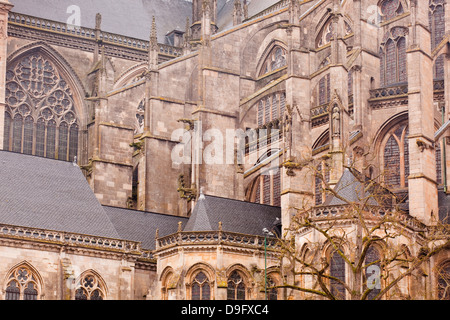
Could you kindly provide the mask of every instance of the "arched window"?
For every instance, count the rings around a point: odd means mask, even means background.
[[[393,189],[404,188],[408,187],[409,165],[409,143],[408,139],[409,131],[406,124],[401,124],[391,130],[388,134],[388,138],[384,146],[384,181],[387,186]]]
[[[331,81],[330,74],[327,74],[327,75],[323,77],[319,80],[318,89],[318,101],[319,105],[323,105],[329,103],[331,98]]]
[[[75,293],[75,300],[104,300],[106,296],[105,286],[102,280],[98,276],[91,272],[86,272],[81,276],[76,288]]]
[[[429,25],[431,32],[431,46],[433,50],[438,46],[443,39],[445,35],[445,10],[444,1],[440,0],[429,0]],[[442,55],[437,58],[435,63],[433,72],[434,74],[434,78],[439,80],[444,78],[444,55]]]
[[[268,174],[259,176],[256,180],[253,186],[253,191],[251,193],[249,200],[255,203],[257,203],[274,206],[281,206],[281,174],[280,170],[278,170],[272,174]]]
[[[12,271],[9,275],[6,286],[5,294],[5,300],[38,300],[40,289],[41,287],[37,275],[29,265],[23,264]]]
[[[330,17],[327,21],[323,26],[316,39],[316,48],[320,48],[325,46],[330,43],[333,38],[334,27],[333,26],[333,21]],[[346,21],[344,21],[345,33],[344,37],[345,36],[347,36],[353,33],[351,25]]]
[[[26,154],[31,155],[33,151],[33,132],[34,122],[32,117],[31,116],[27,116],[24,123],[23,144],[23,153]]]
[[[383,21],[391,20],[392,19],[404,13],[404,9],[402,4],[400,0],[386,0],[381,3],[380,8],[382,16]]]
[[[380,256],[377,250],[370,246],[366,254],[365,261],[365,268],[366,290],[371,290],[367,296],[367,300],[373,300],[381,291],[381,263]]]
[[[257,122],[258,128],[268,124],[273,121],[280,119],[283,115],[285,111],[285,92],[280,92],[275,94],[268,96],[259,101],[256,106],[257,114]]]
[[[267,296],[268,300],[278,300],[278,291],[276,287],[276,282],[272,276],[268,276],[267,279]]]
[[[344,284],[346,280],[345,271],[345,262],[343,258],[339,252],[335,251],[331,254],[330,261],[330,276],[334,278],[330,280],[330,290],[333,295],[338,299],[343,300],[345,299],[345,288]]]
[[[243,278],[239,272],[237,271],[233,271],[230,275],[228,279],[227,296],[227,300],[246,300],[246,286],[244,282]]]
[[[192,300],[211,300],[211,288],[210,283],[207,276],[206,276],[204,272],[200,271],[201,272],[198,272],[193,281],[191,285],[191,296]]]
[[[450,300],[450,262],[449,262],[445,264],[438,270],[437,279],[437,283],[438,299],[441,300]]]
[[[286,56],[286,50],[283,48],[279,46],[274,46],[268,55],[262,66],[260,74],[260,76],[262,76],[266,74],[279,69],[287,65]]]
[[[390,86],[399,83],[403,83],[407,81],[406,47],[406,40],[407,28],[395,27],[384,36],[382,43],[382,47],[380,48],[381,74],[380,74],[382,86]]]
[[[136,134],[134,135],[143,133],[144,129],[144,125],[145,109],[145,99],[143,99],[139,104],[137,107],[136,112],[136,116],[135,131],[133,132]]]
[[[75,157],[78,151],[78,121],[76,116],[73,95],[69,86],[58,71],[54,64],[40,52],[34,52],[9,65],[6,76],[6,103],[4,149],[10,151],[55,159],[56,157],[61,160],[70,161]],[[76,128],[76,133],[70,138],[69,127],[72,134],[72,128]]]

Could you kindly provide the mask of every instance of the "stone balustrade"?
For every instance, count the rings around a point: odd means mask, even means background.
[[[128,241],[130,240],[113,239],[86,235],[46,230],[42,229],[5,225],[3,223],[0,227],[0,237],[5,238],[9,238],[23,240],[30,240],[52,244],[61,245],[68,245],[90,247],[96,249],[115,250],[128,253],[135,253],[139,254],[143,251],[140,242]]]
[[[10,12],[8,18],[8,22],[15,25],[53,33],[62,34],[80,38],[94,42],[94,41],[99,40],[106,44],[123,47],[130,49],[147,52],[149,49],[149,41],[139,39],[103,31],[85,27],[69,25],[69,24],[31,16],[18,13]],[[159,53],[166,56],[175,57],[183,56],[183,49],[164,44],[158,44],[159,48]]]
[[[205,231],[203,232],[181,232],[156,239],[156,246],[157,250],[165,249],[179,245],[189,246],[190,245],[226,245],[250,247],[255,249],[264,247],[265,238],[262,236],[257,236],[221,231]],[[278,247],[278,239],[271,237],[267,239],[267,247],[273,249]]]
[[[265,16],[272,13],[288,7],[290,2],[290,0],[282,0],[274,4],[266,9],[251,17],[247,20],[250,20]]]

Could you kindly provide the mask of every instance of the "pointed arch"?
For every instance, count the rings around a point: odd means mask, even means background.
[[[147,62],[143,62],[133,66],[121,74],[117,79],[114,84],[113,90],[114,89],[115,90],[123,87],[131,83],[140,81],[144,76],[145,72],[148,71],[148,64]]]
[[[187,300],[214,300],[214,291],[215,275],[214,268],[207,263],[201,262],[202,263],[197,263],[190,267],[186,274],[186,282]]]
[[[79,127],[86,128],[87,122],[87,112],[84,104],[85,92],[83,85],[76,74],[68,63],[58,52],[48,45],[42,42],[36,42],[20,48],[9,56],[7,62],[6,85],[6,114],[13,119],[13,130],[5,133],[4,145],[6,150],[67,161],[73,161],[78,152],[79,141],[69,137],[69,128],[75,124]],[[5,127],[10,124],[8,116],[5,122]],[[81,138],[77,131],[76,138]],[[19,117],[22,117],[22,123],[19,122]],[[72,150],[69,156],[68,148]]]
[[[287,62],[287,46],[282,40],[274,39],[266,48],[258,61],[256,75],[261,76],[286,66]]]
[[[22,261],[11,268],[6,275],[3,286],[5,294],[4,299],[7,300],[41,300],[44,292],[44,283],[40,274],[34,266],[27,261]]]
[[[248,300],[250,296],[250,289],[253,284],[251,280],[252,278],[247,268],[241,264],[236,264],[229,267],[226,272],[228,285],[227,288],[227,300]]]
[[[406,38],[409,32],[407,28],[401,27],[394,27],[387,32],[384,36],[379,50],[380,60],[380,72],[381,86],[386,87],[400,83],[403,83],[407,81],[407,71],[406,42]]]
[[[314,35],[315,45],[316,49],[323,48],[328,45],[331,41],[333,37],[334,30],[333,29],[333,21],[331,11],[327,10],[322,17],[320,21],[316,26],[316,31]],[[344,33],[345,31],[344,37],[349,36],[353,33],[352,26],[352,20],[347,16],[343,16],[344,24]]]
[[[78,277],[76,281],[76,285],[74,289],[73,296],[75,300],[106,300],[108,293],[108,289],[106,283],[100,274],[96,270],[90,269],[85,271]]]
[[[82,125],[85,125],[87,118],[87,109],[84,101],[87,92],[82,82],[77,74],[66,59],[57,51],[45,42],[43,41],[38,41],[24,46],[9,55],[7,61],[7,66],[8,66],[25,57],[30,54],[37,52],[43,55],[53,63],[54,63],[64,80],[67,81],[69,86],[72,91],[75,103],[76,111],[79,119]]]

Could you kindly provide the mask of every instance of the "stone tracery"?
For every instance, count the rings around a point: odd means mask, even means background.
[[[75,104],[72,91],[55,66],[49,59],[39,52],[34,52],[21,59],[16,63],[9,66],[6,76],[6,108],[4,146],[7,150],[51,158],[57,158],[61,160],[73,161],[77,154],[79,125],[75,109]]]

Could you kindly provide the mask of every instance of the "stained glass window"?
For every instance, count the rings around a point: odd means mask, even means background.
[[[14,280],[10,282],[6,290],[6,295],[5,300],[20,300],[20,291],[18,283]]]
[[[211,298],[211,291],[210,284],[207,277],[204,272],[199,272],[195,277],[193,282],[191,286],[191,296],[192,300],[210,300]]]
[[[366,267],[365,270],[366,284],[367,288],[371,290],[367,297],[367,300],[372,300],[380,293],[381,289],[381,280],[380,257],[378,252],[374,247],[369,247],[369,248],[366,254],[365,263]]]
[[[31,155],[33,150],[33,132],[34,122],[32,117],[28,116],[25,120],[24,126],[23,141],[23,153],[26,154]]]
[[[6,290],[5,300],[38,300],[39,292],[40,287],[35,273],[30,267],[26,265],[22,265],[14,269],[10,274],[8,278],[8,282]]]
[[[406,46],[406,36],[408,32],[407,29],[400,27],[395,27],[384,36],[380,50],[381,74],[381,82],[382,86],[388,86],[399,83],[403,83],[407,81],[407,69]]]
[[[438,280],[438,299],[441,300],[450,300],[450,263],[448,263],[439,269],[437,276]]]
[[[12,151],[20,153],[22,150],[22,134],[23,118],[20,114],[16,114],[13,121],[13,146]]]
[[[346,280],[345,273],[345,262],[341,255],[337,252],[333,252],[331,256],[330,267],[330,276],[337,279],[336,280],[332,279],[330,282],[331,288],[331,292],[337,299],[344,300],[345,298],[345,289],[344,284]]]
[[[245,284],[242,277],[238,271],[233,271],[229,277],[228,280],[227,295],[227,299],[230,300],[245,300],[246,296],[246,292],[245,294],[246,289]]]
[[[268,73],[279,69],[287,65],[286,56],[286,50],[283,48],[279,46],[274,46],[268,55],[262,66],[260,74],[260,76],[262,76]]]
[[[443,0],[430,0],[429,5],[429,25],[431,32],[432,51],[438,46],[443,39],[445,35],[445,9]],[[434,79],[444,79],[444,55],[440,55],[436,60],[434,67]]]
[[[68,135],[68,127],[67,123],[63,122],[60,124],[59,131],[59,136],[58,155],[58,159],[61,160],[67,160],[67,155]]]
[[[386,0],[381,3],[381,11],[383,18],[384,21],[392,19],[401,14],[404,13],[404,10],[400,0]]]
[[[56,150],[56,123],[53,119],[48,122],[47,128],[46,153],[46,157],[49,158],[53,159],[55,158]]]
[[[4,136],[4,142],[3,140],[4,150],[10,150],[10,138],[12,122],[11,115],[10,117],[9,113],[6,113],[5,116]]]
[[[401,187],[400,180],[400,150],[399,145],[397,141],[394,136],[391,136],[387,142],[385,147],[384,154],[385,179],[386,184],[391,187]]]
[[[36,285],[30,281],[24,291],[24,300],[37,300],[38,294],[38,292],[35,287]]]
[[[387,186],[394,189],[399,188],[406,188],[408,185],[408,178],[410,170],[409,165],[409,143],[408,138],[409,132],[408,128],[404,123],[392,129],[388,135],[389,137],[384,148],[384,180]]]
[[[75,293],[75,300],[104,300],[105,296],[105,286],[102,280],[95,274],[90,272],[86,272],[81,276],[76,288]]]
[[[69,148],[69,161],[73,162],[75,157],[77,156],[78,150],[79,128],[77,124],[76,123],[72,125],[70,129]]]
[[[268,276],[267,281],[267,296],[268,300],[277,300],[278,298],[278,291],[276,287],[275,289],[276,284],[274,280],[271,276]]]
[[[262,100],[258,101],[256,105],[257,118],[257,122],[258,128],[269,123],[282,117],[285,111],[285,92],[280,92],[263,98]]]
[[[74,124],[78,129],[78,122],[75,111],[75,104],[72,92],[68,84],[62,77],[52,62],[39,52],[35,52],[9,65],[6,76],[6,103],[4,149],[15,152],[35,155],[54,159],[58,149],[58,159],[68,161],[76,157],[78,142],[74,139],[79,137],[77,133],[70,141],[68,131]]]

